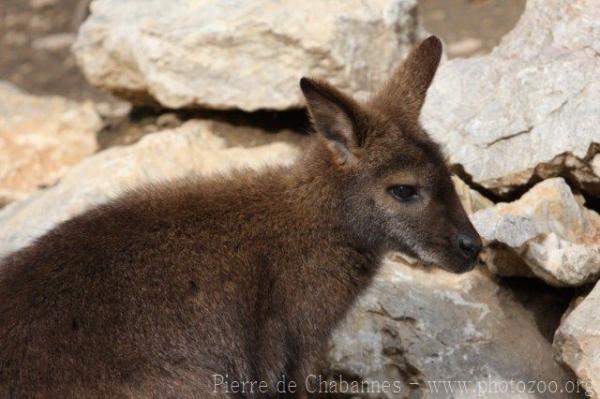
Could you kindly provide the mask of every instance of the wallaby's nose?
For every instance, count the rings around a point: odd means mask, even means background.
[[[481,239],[478,237],[474,237],[462,234],[459,234],[458,241],[459,247],[463,254],[468,258],[472,260],[475,260],[481,251],[482,247]]]

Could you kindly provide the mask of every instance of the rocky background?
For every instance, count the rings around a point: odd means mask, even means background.
[[[318,76],[359,97],[369,95],[416,42],[432,31],[446,40],[446,56],[427,98],[422,121],[433,137],[443,145],[456,175],[456,185],[473,221],[487,243],[480,268],[461,276],[423,267],[397,254],[389,256],[377,281],[335,333],[323,372],[335,381],[401,381],[401,393],[371,392],[354,396],[391,398],[504,397],[600,398],[600,284],[600,179],[600,4],[599,0],[350,0],[338,1],[94,0],[3,0],[0,6],[0,96],[0,255],[22,247],[61,221],[113,197],[129,187],[193,173],[207,174],[243,166],[258,168],[274,163],[292,163],[302,149],[308,127],[297,81],[303,75]],[[466,389],[439,381],[468,381]],[[505,390],[511,381],[527,383]]]

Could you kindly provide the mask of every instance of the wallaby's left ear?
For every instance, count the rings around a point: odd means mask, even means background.
[[[402,112],[402,117],[417,120],[425,100],[427,91],[433,79],[441,59],[442,51],[442,43],[436,36],[430,36],[416,47],[408,56],[404,62],[397,70],[380,92],[372,100],[379,105],[392,110],[392,112],[394,107]]]
[[[302,78],[299,84],[306,99],[309,112],[315,129],[327,139],[328,146],[335,156],[338,163],[343,164],[353,159],[355,150],[362,145],[363,139],[360,135],[358,124],[360,107],[354,100],[327,83],[306,78]]]

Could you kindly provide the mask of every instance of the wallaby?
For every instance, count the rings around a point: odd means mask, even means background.
[[[473,268],[482,244],[458,199],[443,154],[418,124],[419,113],[440,60],[442,43],[433,36],[418,45],[380,91],[361,104],[324,82],[303,78],[300,82],[315,131],[303,156],[293,166],[272,168],[259,172],[239,171],[226,178],[191,178],[140,188],[64,222],[28,246],[0,260],[0,398],[269,398],[294,394],[290,380],[299,387],[295,394],[305,396],[302,383],[326,348],[328,337],[359,295],[368,286],[386,251],[400,251],[453,272],[464,272]],[[241,392],[228,390],[226,382],[259,382]]]

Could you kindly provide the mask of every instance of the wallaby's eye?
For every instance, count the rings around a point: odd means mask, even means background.
[[[414,186],[404,185],[398,185],[396,186],[391,186],[388,190],[393,197],[401,201],[407,201],[415,198],[417,194],[416,188]]]

